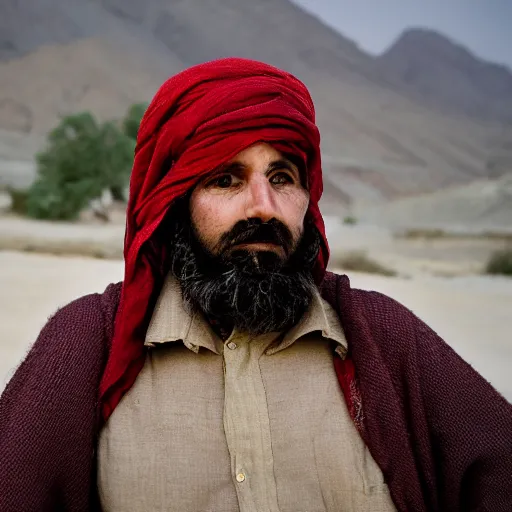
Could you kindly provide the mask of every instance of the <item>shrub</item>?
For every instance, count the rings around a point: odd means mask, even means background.
[[[138,103],[131,106],[126,115],[123,121],[123,132],[132,139],[136,140],[141,120],[146,110],[148,105],[145,103]]]
[[[38,173],[37,179],[27,192],[26,211],[29,216],[41,219],[60,220],[74,220],[92,199],[100,198],[105,189],[122,189],[128,181],[133,159],[135,142],[121,131],[112,121],[99,125],[90,113],[85,112],[64,118],[57,128],[50,133],[46,151],[37,155]]]
[[[28,190],[17,189],[9,187],[7,191],[11,199],[11,203],[10,210],[15,213],[21,215],[27,215],[27,206]]]
[[[357,223],[358,222],[356,217],[352,216],[347,216],[343,219],[343,223],[346,225],[356,225]]]
[[[512,247],[493,252],[490,257],[487,263],[485,271],[489,274],[497,275],[501,275],[512,276]]]
[[[444,238],[450,235],[441,229],[433,228],[415,228],[411,229],[408,229],[396,235],[397,238],[414,239],[437,239]],[[455,236],[454,234],[450,236]]]
[[[341,268],[345,270],[376,274],[387,276],[395,276],[398,274],[393,270],[385,267],[369,257],[364,252],[355,252],[350,252],[331,256],[330,267]]]

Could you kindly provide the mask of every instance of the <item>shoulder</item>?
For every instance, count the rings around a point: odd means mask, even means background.
[[[383,358],[395,364],[421,349],[430,352],[444,352],[449,349],[442,339],[422,320],[411,310],[396,300],[380,292],[352,288],[348,277],[328,272],[322,286],[322,295],[337,311],[344,329],[353,343],[368,349],[371,344],[378,350]]]
[[[464,375],[468,380],[483,380],[467,362],[463,360],[443,338],[412,311],[404,305],[383,293],[352,288],[347,276],[328,273],[322,289],[322,295],[337,311],[342,325],[346,333],[350,351],[360,364],[384,364],[395,378],[400,378],[407,367],[427,380],[434,379],[429,385],[438,386],[437,381],[449,372],[453,375]]]
[[[36,381],[41,378],[46,382],[69,382],[69,375],[98,375],[106,360],[113,331],[115,316],[119,299],[121,283],[109,285],[104,292],[86,295],[76,299],[59,309],[49,318],[6,388],[6,393],[16,388],[25,386],[28,381]]]
[[[115,315],[119,300],[122,283],[114,283],[108,285],[106,289],[101,293],[93,293],[77,298],[58,310],[49,320],[50,322],[59,321],[75,318],[81,318],[87,324],[94,323],[99,317],[107,319],[112,319]]]
[[[335,274],[327,271],[321,290],[322,295],[338,312],[342,316],[357,316],[360,320],[364,318],[375,326],[384,329],[393,329],[410,327],[419,328],[422,322],[409,308],[392,298],[380,292],[352,288],[348,276]]]
[[[109,339],[113,330],[113,326],[119,298],[121,283],[109,285],[103,293],[95,293],[86,295],[76,299],[56,311],[48,320],[38,337],[38,341],[43,338],[47,347],[55,344],[63,345],[59,348],[65,351],[71,348],[78,348],[74,345],[83,345],[85,340],[104,339]]]
[[[107,357],[109,337],[112,330],[120,291],[120,284],[109,286],[103,293],[86,295],[61,308],[48,320],[28,354],[16,371],[0,398],[0,490],[11,505],[10,510],[48,509],[50,499],[56,500],[57,496],[48,496],[48,489],[59,489],[59,499],[67,492],[81,495],[86,499],[90,488],[87,478],[91,471],[92,457],[97,420],[97,395],[99,383]],[[28,486],[32,490],[29,498],[25,491]],[[58,508],[56,502],[52,502],[52,510]],[[28,501],[35,505],[26,507]]]

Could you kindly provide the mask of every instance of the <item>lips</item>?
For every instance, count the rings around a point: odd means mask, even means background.
[[[234,246],[234,248],[254,248],[256,249],[261,248],[261,250],[266,250],[264,249],[269,248],[273,249],[278,248],[282,249],[281,245],[274,242],[265,242],[256,241],[252,242],[249,242],[239,243]]]
[[[274,242],[263,242],[257,241],[259,242],[247,242],[239,243],[233,246],[231,250],[247,250],[262,251],[285,252],[283,247],[281,245]]]

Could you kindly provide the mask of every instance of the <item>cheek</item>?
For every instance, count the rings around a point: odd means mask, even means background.
[[[224,202],[219,198],[201,191],[193,193],[190,202],[191,221],[200,240],[209,250],[213,250],[223,233],[230,229],[229,220],[229,216]]]
[[[303,191],[303,193],[296,195],[289,201],[285,215],[287,218],[287,222],[294,235],[294,238],[298,239],[302,235],[305,217],[309,206],[309,196],[307,192]]]

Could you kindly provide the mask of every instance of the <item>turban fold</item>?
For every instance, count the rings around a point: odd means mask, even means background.
[[[152,301],[163,279],[148,251],[149,243],[173,202],[188,193],[200,180],[245,149],[258,142],[267,142],[283,153],[292,153],[302,161],[306,170],[310,199],[308,215],[321,234],[322,241],[314,272],[316,283],[322,280],[329,254],[323,221],[318,206],[322,190],[320,142],[312,99],[305,85],[289,73],[260,62],[237,58],[227,58],[194,66],[168,79],[157,92],[144,115],[139,129],[130,184],[124,249],[125,271],[110,353],[100,386],[100,398],[103,420],[107,419],[124,394],[132,385],[144,364],[144,342]]]

